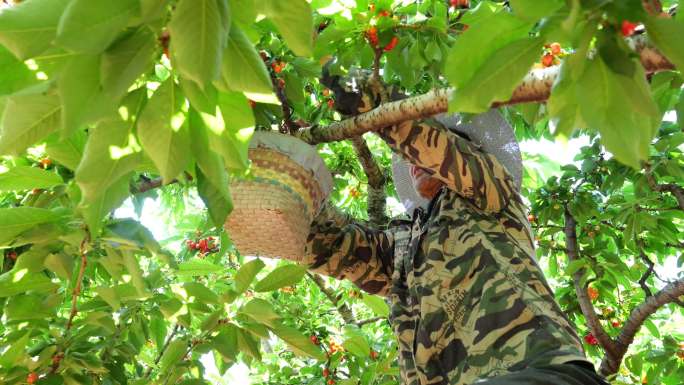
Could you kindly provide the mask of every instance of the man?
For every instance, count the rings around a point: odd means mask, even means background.
[[[398,339],[402,385],[447,384],[540,384],[569,385],[604,384],[584,355],[577,335],[559,307],[535,260],[531,232],[516,180],[497,158],[463,136],[451,132],[435,119],[404,122],[377,132],[391,148],[411,163],[410,176],[414,190],[429,202],[428,207],[416,207],[411,221],[393,221],[387,230],[372,229],[328,208],[314,221],[308,241],[306,260],[314,271],[342,279],[350,279],[367,292],[388,297],[391,303],[391,325]],[[324,76],[323,82],[335,92],[337,109],[346,116],[368,111],[380,104],[380,93],[362,72],[350,77]],[[395,169],[395,183],[402,201],[412,206],[401,192],[404,188]],[[501,127],[475,127],[495,131]],[[501,159],[511,160],[502,152]]]

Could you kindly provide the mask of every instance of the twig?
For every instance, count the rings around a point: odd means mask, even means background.
[[[356,322],[356,325],[359,327],[368,324],[383,320],[387,320],[387,317],[379,316],[371,318],[367,319],[366,319]]]
[[[680,210],[684,211],[684,188],[676,184],[659,184],[653,175],[653,171],[648,163],[644,168],[648,184],[653,191],[660,192],[668,192],[672,194],[676,199]]]
[[[573,281],[580,308],[592,333],[597,339],[608,355],[612,355],[615,350],[614,343],[610,337],[603,328],[587,293],[587,288],[581,281],[586,269],[580,268],[573,273]],[[576,230],[577,222],[565,206],[565,226],[564,230],[566,241],[566,252],[570,261],[576,261],[580,259]]]
[[[87,247],[90,241],[90,233],[86,227],[84,238],[81,243],[79,248],[79,252],[81,257],[81,262],[78,275],[77,277],[76,284],[72,293],[72,303],[68,321],[65,328],[65,335],[67,335],[72,327],[74,318],[78,312],[77,307],[77,302],[79,294],[81,293],[83,277],[84,277],[85,269],[87,265]]]
[[[176,324],[171,334],[168,336],[154,361],[153,365],[149,366],[144,375],[143,378],[148,379],[154,367],[158,364],[162,357],[165,351],[179,330],[181,325]]]
[[[654,269],[655,265],[645,253],[644,250],[644,243],[642,239],[637,239],[637,245],[639,248],[639,255],[642,260],[648,265],[648,269],[644,273],[638,281],[647,298],[648,297],[652,297],[652,293],[646,282],[651,275],[656,273]]]
[[[320,276],[307,272],[307,274],[309,277],[319,288],[333,304],[337,309],[343,320],[348,324],[354,324],[355,320],[352,312],[350,308],[345,304],[340,301],[335,294],[333,290],[328,287]]]

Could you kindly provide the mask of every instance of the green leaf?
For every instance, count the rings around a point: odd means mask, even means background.
[[[225,221],[225,219],[232,209],[232,200],[228,189],[229,187],[227,173],[222,158],[213,151],[210,150],[208,130],[202,119],[202,114],[191,109],[189,113],[189,122],[191,137],[192,150],[197,162],[198,191],[208,209],[213,222],[216,227],[222,227]]]
[[[178,274],[184,276],[201,276],[219,272],[223,270],[223,268],[208,261],[204,260],[197,259],[193,259],[180,263],[178,267]]]
[[[265,14],[275,25],[290,49],[298,56],[311,56],[313,53],[313,20],[312,11],[307,1],[303,0],[291,0],[287,1],[273,0],[266,0],[260,5]]]
[[[516,88],[527,73],[539,55],[543,42],[542,38],[524,38],[510,43],[497,50],[483,63],[477,69],[468,81],[460,83],[449,105],[450,110],[462,112],[476,113],[488,111],[494,101],[504,101],[510,98]]]
[[[199,301],[203,303],[210,303],[217,304],[219,303],[219,299],[218,295],[202,284],[197,282],[187,282],[184,284],[184,288],[187,292],[188,296],[195,297],[195,301]]]
[[[212,149],[223,157],[226,167],[233,172],[239,173],[244,171],[248,168],[249,164],[248,154],[249,144],[254,131],[255,122],[253,113],[248,103],[248,99],[241,93],[237,92],[222,93],[219,94],[218,102],[223,123],[223,128],[220,123],[209,126],[209,133],[211,138],[210,143]]]
[[[235,361],[238,349],[237,342],[237,335],[238,331],[236,326],[230,323],[225,325],[217,335],[213,337],[212,344],[213,348],[225,359],[229,361]]]
[[[131,174],[127,174],[110,184],[99,196],[91,200],[82,201],[79,207],[82,214],[91,234],[98,234],[102,224],[102,219],[114,209],[120,206],[129,195],[129,181]]]
[[[241,294],[247,290],[257,275],[265,266],[264,262],[259,259],[255,259],[251,261],[246,263],[240,267],[235,276],[235,290],[237,294]]]
[[[75,179],[83,194],[81,204],[93,203],[105,193],[112,184],[116,183],[135,169],[140,160],[140,154],[137,150],[135,143],[130,142],[130,129],[126,122],[119,120],[112,120],[99,124],[96,128],[89,130],[89,136],[81,162],[75,172]]]
[[[314,344],[308,337],[295,328],[283,325],[277,325],[270,329],[291,348],[297,355],[308,356],[321,361],[325,359],[325,356],[319,346]]]
[[[74,260],[72,256],[59,252],[61,253],[52,253],[47,256],[44,261],[44,266],[55,273],[61,278],[65,280],[71,279],[74,265]]]
[[[170,368],[174,365],[180,362],[186,352],[188,348],[188,341],[183,338],[172,341],[169,345],[168,345],[160,361],[160,373],[167,373]]]
[[[381,297],[373,295],[363,294],[362,300],[377,316],[381,316],[385,317],[389,316],[389,308],[386,302]]]
[[[62,103],[62,139],[70,136],[77,130],[87,124],[94,123],[106,115],[111,115],[115,114],[116,102],[104,96],[100,83],[101,55],[79,55],[71,58],[64,67],[62,72],[57,81],[58,89]]]
[[[671,18],[665,18],[658,16],[649,16],[644,23],[650,39],[656,46],[675,66],[680,71],[684,71],[684,47],[678,37],[684,36],[684,20]]]
[[[233,209],[232,199],[227,186],[220,186],[216,184],[204,174],[199,167],[196,169],[197,185],[198,193],[205,204],[206,205],[213,223],[218,228],[222,227],[227,217]]]
[[[28,68],[25,63],[18,59],[4,47],[0,44],[0,66],[3,70],[0,74],[0,96],[11,94],[30,85],[36,84],[38,82],[35,75]]]
[[[22,294],[30,291],[38,293],[49,292],[56,290],[59,286],[51,281],[46,275],[41,272],[37,273],[28,273],[26,268],[21,270],[8,272],[0,275],[0,298],[13,296],[18,294]]]
[[[522,48],[526,48],[525,41],[531,25],[502,10],[498,12],[492,12],[485,3],[481,3],[472,13],[472,17],[477,19],[472,23],[467,31],[460,36],[449,51],[445,69],[445,75],[451,85],[460,88],[471,83],[474,76],[480,72],[480,76],[484,75],[480,70],[491,60],[496,60],[494,54],[501,49],[509,45],[513,42],[518,41]],[[509,55],[516,56],[510,50],[503,51]],[[536,39],[529,39],[536,42]]]
[[[342,343],[342,346],[348,351],[360,358],[365,359],[369,357],[370,353],[370,347],[367,342],[365,338],[359,335],[357,335],[349,338]]]
[[[259,94],[272,94],[273,90],[269,74],[262,60],[252,44],[241,30],[233,23],[223,56],[224,58],[222,66],[221,80],[216,83],[218,88],[227,91],[231,90],[249,92]]]
[[[170,50],[174,64],[182,76],[196,82],[202,87],[208,84],[218,76],[221,67],[223,45],[227,31],[222,22],[217,0],[179,0],[168,25],[170,36]]]
[[[539,2],[541,1],[529,0],[511,0],[511,7],[515,15],[524,20],[532,22],[535,22],[545,17],[549,16],[564,6],[563,0],[550,0]]]
[[[138,120],[138,136],[142,146],[150,157],[162,176],[164,183],[170,183],[185,169],[190,159],[189,147],[190,139],[184,113],[182,109],[184,104],[184,97],[171,76],[161,85],[150,99]]]
[[[193,81],[182,78],[180,80],[180,86],[192,106],[199,111],[211,115],[215,115],[218,95],[216,88],[211,84],[205,85],[204,90],[202,89]]]
[[[105,50],[128,24],[131,17],[138,14],[140,10],[138,0],[120,0],[116,1],[100,0],[72,0],[62,16],[58,26],[56,43],[75,52],[96,54]]]
[[[633,77],[629,77],[612,72],[600,56],[589,61],[586,71],[578,85],[578,93],[577,97],[580,103],[582,116],[590,128],[597,130],[601,133],[601,140],[608,150],[613,153],[618,160],[636,169],[640,169],[640,162],[648,157],[649,146],[658,126],[660,119],[658,108],[652,100],[643,69],[640,65],[636,65]]]
[[[255,285],[255,291],[260,292],[272,291],[282,287],[294,285],[302,279],[306,273],[306,267],[294,264],[289,264],[278,267],[261,280]]]
[[[19,166],[8,169],[3,169],[0,165],[0,191],[6,191],[27,190],[36,188],[47,189],[63,183],[62,178],[56,174],[36,167],[24,166]]]
[[[49,136],[46,141],[46,153],[53,159],[71,170],[75,170],[80,162],[84,152],[84,150],[88,137],[84,130],[78,130],[69,137],[65,139],[61,139],[61,135],[58,133],[54,133]]]
[[[35,56],[46,50],[54,39],[59,20],[69,0],[33,0],[31,1],[24,1],[12,7],[3,9],[0,13],[0,43],[9,49],[18,59],[25,60]]]
[[[258,342],[252,334],[245,330],[238,327],[237,332],[237,344],[239,349],[245,354],[253,358],[258,361],[261,361],[261,355],[259,350],[259,346]]]
[[[280,316],[273,310],[273,306],[268,301],[258,298],[254,298],[249,302],[241,307],[239,311],[251,317],[256,321],[264,324],[269,326],[273,326],[273,321],[280,319]]]
[[[44,138],[50,133],[59,127],[61,106],[57,95],[39,92],[33,92],[14,95],[8,98],[0,127],[2,128],[0,135],[0,155],[19,155],[27,148]]]
[[[13,208],[0,208],[0,246],[8,245],[10,241],[23,232],[41,224],[52,222],[56,221],[60,217],[54,212],[46,209],[29,207],[15,207]]]
[[[118,293],[114,288],[108,287],[97,287],[93,289],[107,304],[111,306],[113,311],[117,311],[120,309],[121,305]]]
[[[25,354],[25,351],[28,344],[31,331],[28,331],[10,345],[4,352],[0,358],[0,366],[6,369],[10,369],[16,365],[21,356]]]
[[[139,295],[144,296],[148,291],[145,282],[143,278],[142,271],[136,258],[130,250],[122,250],[123,257],[122,261],[128,272],[131,278],[131,282],[136,289]]]
[[[42,295],[29,294],[31,295],[18,295],[10,298],[5,308],[5,314],[8,320],[14,321],[25,320],[35,320],[55,317],[56,306],[49,306],[45,303],[46,297]]]
[[[104,88],[104,92],[116,99],[125,94],[135,80],[142,74],[153,66],[155,55],[157,52],[157,39],[153,32],[147,27],[140,27],[135,32],[116,42],[109,48],[104,53],[102,57],[102,84]]]

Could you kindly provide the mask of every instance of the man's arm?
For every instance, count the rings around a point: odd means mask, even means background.
[[[509,200],[516,190],[514,182],[506,170],[493,155],[482,152],[479,147],[468,140],[450,132],[435,120],[427,119],[418,121],[409,121],[380,130],[378,134],[396,151],[412,163],[427,170],[436,178],[442,181],[450,189],[470,200],[479,208],[487,212],[498,212],[507,206]]]
[[[308,264],[312,271],[341,279],[349,279],[362,289],[371,294],[388,295],[393,267],[393,252],[394,242],[391,230],[384,231],[371,229],[363,224],[354,221],[348,216],[337,211],[334,207],[327,205],[313,223],[307,241],[305,257],[303,263]]]

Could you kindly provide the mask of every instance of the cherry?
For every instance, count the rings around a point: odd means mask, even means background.
[[[328,368],[324,368],[322,373],[324,377],[328,377],[330,374],[329,370]]]
[[[14,251],[10,251],[7,253],[7,257],[13,260],[16,260],[17,258],[17,253]]]
[[[584,337],[584,341],[588,344],[593,346],[598,345],[598,340],[591,332]]]
[[[378,16],[381,17],[388,17],[390,16],[390,12],[386,10],[381,10],[383,11],[378,12]]]
[[[310,340],[313,344],[318,345],[319,345],[320,342],[319,341],[316,335],[312,335],[311,337],[310,335]]]
[[[370,358],[374,360],[378,358],[378,353],[376,351],[372,350],[370,352]]]
[[[399,40],[397,36],[393,36],[390,42],[384,47],[384,51],[388,52],[395,48],[396,44],[397,46],[398,40]]]
[[[39,162],[41,166],[43,169],[47,169],[51,164],[52,166],[52,161],[51,159],[46,157],[47,158],[42,158]]]
[[[622,34],[624,37],[628,37],[634,34],[634,32],[637,26],[638,25],[627,20],[623,20],[622,24],[621,25],[621,30]]]
[[[330,95],[330,90],[326,88],[326,90],[325,88],[322,92],[322,95],[327,97],[328,96]]]
[[[285,83],[284,79],[278,79],[278,87],[282,89],[283,88],[285,87]]]
[[[592,287],[588,287],[590,288],[587,288],[587,293],[589,297],[592,301],[595,301],[599,296],[599,291],[596,289]]]
[[[545,54],[542,58],[542,65],[545,67],[549,67],[553,66],[554,58],[555,57],[551,54]]]
[[[535,222],[536,220],[536,219],[535,215],[531,214],[529,214],[527,218],[529,222]]]
[[[561,52],[561,46],[559,43],[555,42],[550,45],[550,50],[553,55],[559,55]]]
[[[256,107],[256,102],[250,99],[248,99],[248,101],[249,105],[252,109]]]
[[[620,327],[621,325],[620,321],[616,320],[612,320],[614,321],[611,321],[611,325],[616,328]]]
[[[328,379],[327,384],[330,385],[334,385],[335,383],[335,381],[331,378],[332,379]]]
[[[469,0],[450,0],[449,3],[451,7],[456,8],[469,8]]]
[[[38,374],[34,372],[32,372],[27,376],[27,380],[26,380],[28,384],[34,384],[38,379]]]
[[[332,109],[333,107],[334,109],[334,104],[335,104],[333,99],[328,99],[327,102],[328,107]]]

